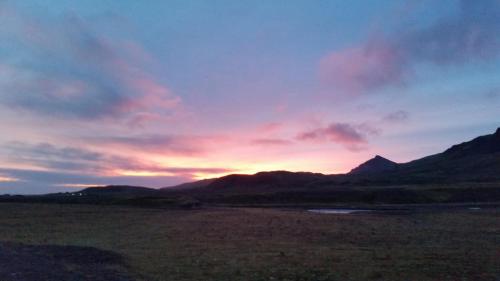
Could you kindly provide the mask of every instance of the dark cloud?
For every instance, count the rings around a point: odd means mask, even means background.
[[[109,169],[112,167],[120,167],[126,165],[130,165],[136,161],[122,157],[108,155],[80,148],[70,147],[57,147],[48,143],[30,144],[22,142],[11,142],[3,145],[0,149],[7,159],[13,162],[33,165],[38,167],[66,171],[78,171],[82,173],[101,172]]]
[[[69,159],[78,159],[82,160],[95,161],[102,160],[103,155],[99,153],[90,151],[84,149],[71,147],[64,147],[60,148],[48,143],[42,143],[31,145],[21,142],[10,142],[3,146],[3,148],[9,150],[12,154],[19,155],[28,155],[33,158],[46,158]]]
[[[414,66],[421,63],[427,63],[440,66],[455,65],[478,62],[485,62],[497,58],[500,53],[500,1],[494,0],[483,0],[477,1],[461,0],[458,15],[444,18],[425,28],[418,28],[391,35],[375,34],[364,44],[347,49],[333,52],[321,61],[321,75],[323,80],[337,89],[352,94],[366,93],[391,85],[404,85],[413,73]]]
[[[407,121],[409,118],[409,114],[407,111],[401,110],[397,110],[399,111],[392,112],[386,115],[382,118],[383,121],[388,122],[397,123]]]
[[[354,125],[346,123],[332,123],[326,127],[318,128],[301,133],[297,137],[298,140],[307,141],[327,141],[340,144],[351,150],[355,151],[363,149],[367,143],[367,136],[369,135],[378,134],[378,130],[366,124]]]
[[[500,98],[500,88],[493,88],[495,89],[491,89],[485,92],[484,96],[488,99],[491,100],[496,100]]]
[[[23,13],[11,7],[3,11],[8,15],[0,18],[0,22],[5,28],[0,27],[0,40],[7,42],[20,53],[15,60],[0,56],[0,72],[5,79],[0,79],[0,104],[31,113],[57,117],[85,119],[110,118],[132,118],[145,112],[152,112],[156,114],[171,114],[179,103],[179,99],[171,95],[167,87],[145,70],[147,67],[137,52],[141,47],[124,39],[106,37],[93,30],[88,22],[74,13],[50,20],[43,20]],[[136,48],[127,48],[132,44]]]
[[[487,60],[496,57],[500,52],[500,1],[496,0],[481,0],[477,1],[461,0],[459,14],[454,17],[444,19],[426,28],[414,30],[401,36],[394,44],[400,51],[402,56],[406,56],[409,60],[422,61],[427,61],[439,64],[449,64],[464,63],[476,60]]]
[[[196,174],[224,174],[234,172],[230,169],[213,167],[170,167],[150,162],[141,161],[132,157],[124,157],[96,152],[82,148],[68,147],[59,147],[48,143],[32,144],[20,142],[11,142],[0,147],[0,155],[18,164],[26,164],[36,168],[24,169],[0,168],[0,194],[9,193],[17,193],[34,194],[52,192],[67,191],[70,187],[81,188],[85,185],[110,185],[114,184],[147,186],[154,187],[163,187],[193,180]],[[136,176],[120,175],[118,171],[144,172],[154,174],[150,176]]]
[[[90,184],[95,181],[100,177],[80,173],[76,173],[60,171],[46,171],[26,169],[16,169],[0,168],[0,173],[19,180],[20,181],[25,181],[43,183],[57,184],[74,183]]]
[[[51,192],[68,191],[68,188],[83,188],[82,185],[130,185],[154,187],[156,188],[168,186],[192,180],[189,176],[180,175],[168,176],[152,176],[148,177],[134,176],[105,176],[89,175],[72,172],[50,171],[43,171],[23,169],[10,169],[0,168],[0,174],[17,179],[17,181],[11,182],[0,182],[0,194],[12,193],[19,194],[37,194]]]
[[[3,146],[0,150],[8,159],[16,163],[22,163],[53,171],[61,175],[60,179],[64,180],[64,175],[69,174],[73,179],[78,180],[72,173],[77,172],[85,178],[84,174],[103,174],[115,171],[115,170],[142,171],[153,173],[165,173],[174,175],[179,177],[192,178],[195,173],[207,173],[212,174],[229,173],[234,170],[214,167],[209,168],[195,167],[168,167],[154,163],[141,161],[132,157],[125,157],[94,152],[86,149],[70,147],[57,147],[51,144],[45,143],[37,144],[33,145],[20,142],[12,142]],[[42,177],[47,173],[40,173],[34,173]],[[16,174],[15,177],[22,176],[22,174]]]

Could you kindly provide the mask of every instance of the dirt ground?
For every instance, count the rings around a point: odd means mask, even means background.
[[[45,245],[26,245],[18,243],[0,243],[0,280],[5,281],[85,281],[89,280],[102,281],[134,281],[131,277],[127,276],[126,271],[127,270],[122,257],[117,254],[88,247]]]
[[[473,210],[459,208],[390,214],[364,213],[345,215],[316,214],[300,210],[245,208],[211,208],[195,210],[168,210],[114,206],[0,203],[0,240],[4,243],[0,263],[8,274],[20,272],[30,273],[37,266],[59,276],[40,279],[14,279],[12,274],[1,280],[29,281],[33,280],[131,280],[130,277],[143,281],[362,281],[368,280],[387,281],[497,281],[500,277],[500,210],[496,208]]]

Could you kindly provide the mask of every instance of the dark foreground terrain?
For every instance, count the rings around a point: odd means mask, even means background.
[[[498,280],[500,276],[500,210],[494,207],[471,210],[467,208],[442,208],[438,210],[417,210],[399,213],[364,213],[345,215],[333,215],[309,213],[304,210],[229,208],[211,208],[187,210],[172,210],[116,206],[2,203],[0,209],[0,280],[176,280],[308,280]],[[39,269],[43,278],[34,279],[29,274],[17,275],[19,271],[35,273]]]
[[[87,280],[104,281],[132,281],[132,279],[125,274],[126,269],[123,262],[123,258],[116,254],[89,247],[44,245],[27,245],[16,243],[0,243],[0,280],[11,281],[59,281],[63,280],[70,281],[83,281]]]

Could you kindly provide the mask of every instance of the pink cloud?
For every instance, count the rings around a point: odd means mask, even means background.
[[[122,71],[124,75],[122,75],[122,83],[128,87],[133,92],[133,96],[119,105],[120,111],[127,113],[151,113],[156,112],[158,115],[165,111],[170,113],[171,111],[176,109],[180,106],[181,102],[180,98],[172,95],[168,88],[160,84],[142,72],[141,77],[124,78],[130,76],[127,71]]]
[[[258,139],[255,139],[251,141],[251,144],[255,145],[264,146],[284,146],[292,144],[292,142],[288,140],[284,139],[274,138],[262,138]]]
[[[461,0],[457,15],[441,19],[430,25],[422,28],[415,28],[388,35],[375,34],[368,40],[350,48],[333,51],[321,59],[319,70],[321,80],[333,90],[348,94],[360,94],[373,92],[388,86],[403,85],[412,76],[414,67],[419,64],[429,64],[437,66],[457,65],[489,61],[496,58],[500,55],[500,23],[500,2],[496,0],[489,0],[475,1]]]
[[[320,77],[323,82],[331,87],[344,93],[353,94],[358,94],[363,93],[368,90],[374,90],[382,87],[388,84],[403,83],[404,69],[405,62],[397,49],[393,47],[382,39],[377,39],[369,42],[365,45],[351,48],[331,53],[322,59],[320,63]]]
[[[267,134],[271,133],[275,133],[283,129],[284,125],[283,123],[277,122],[268,122],[270,123],[265,123],[257,127],[256,130],[259,133],[263,133]]]

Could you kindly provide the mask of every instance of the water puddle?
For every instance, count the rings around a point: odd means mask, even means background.
[[[345,214],[366,213],[389,214],[403,214],[407,213],[411,211],[411,209],[365,209],[343,208],[332,208],[328,209],[327,208],[323,209],[308,209],[307,211],[312,213],[327,214]],[[427,211],[432,211],[459,210],[460,208],[455,207],[453,208],[426,208],[416,209],[414,210]],[[483,209],[478,207],[465,207],[464,209],[471,211],[478,211]]]
[[[309,209],[308,212],[324,214],[349,214],[361,212],[372,212],[372,210],[362,209]]]

